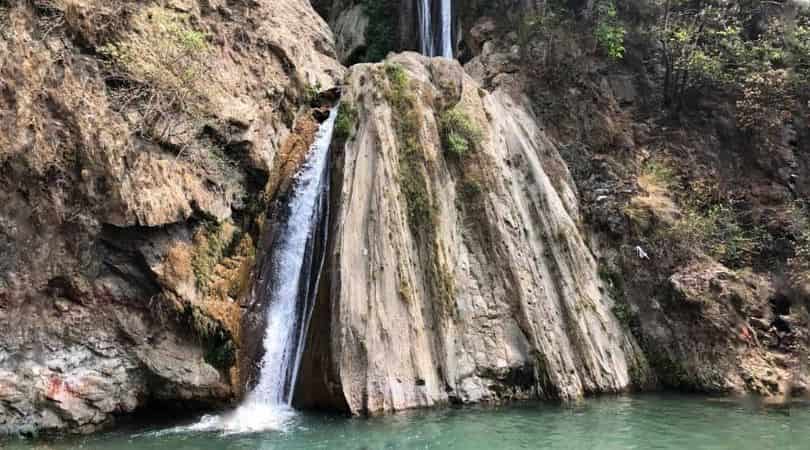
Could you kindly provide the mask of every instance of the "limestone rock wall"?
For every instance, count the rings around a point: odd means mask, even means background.
[[[384,64],[352,66],[342,101],[358,111],[352,135],[336,154],[335,204],[325,291],[316,309],[303,375],[309,385],[299,391],[298,402],[304,405],[346,405],[353,413],[391,411],[450,402],[472,402],[534,397],[573,399],[588,393],[624,391],[634,383],[631,375],[644,374],[645,363],[633,340],[611,313],[612,302],[598,277],[595,259],[583,238],[576,193],[557,151],[525,109],[505,91],[489,93],[479,88],[457,62],[405,53],[389,58]],[[443,116],[451,110],[466,116],[480,131],[480,141],[466,154],[459,156],[442,147]]]

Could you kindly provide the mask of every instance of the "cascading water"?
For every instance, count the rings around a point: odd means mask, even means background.
[[[238,408],[229,414],[205,417],[190,430],[221,430],[229,433],[250,432],[272,429],[282,429],[294,414],[291,407],[292,393],[301,361],[318,279],[311,279],[313,272],[316,278],[323,260],[322,255],[314,255],[318,239],[326,239],[318,235],[320,230],[326,232],[327,227],[322,225],[324,220],[328,221],[329,173],[328,169],[329,151],[338,108],[334,107],[325,123],[321,125],[306,161],[296,177],[288,203],[288,215],[277,234],[277,238],[265,260],[266,264],[258,281],[256,295],[268,296],[269,304],[266,313],[266,328],[263,341],[264,353],[259,369],[258,383]]]
[[[431,13],[430,0],[420,0],[419,7],[419,24],[420,30],[421,52],[423,55],[430,56],[434,56]]]
[[[441,31],[441,51],[440,56],[448,58],[453,58],[452,31],[452,0],[441,0],[441,13],[440,17],[441,19],[440,23]]]
[[[427,56],[440,56],[448,58],[453,58],[452,25],[452,0],[440,0],[438,19],[438,24],[435,24],[433,18],[433,0],[419,0],[418,10],[419,18],[420,44],[421,53]],[[433,34],[437,28],[439,33]]]

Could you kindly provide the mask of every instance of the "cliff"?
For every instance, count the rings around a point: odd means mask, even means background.
[[[597,276],[609,312],[640,347],[648,365],[629,363],[636,387],[664,387],[689,391],[762,395],[781,402],[807,393],[808,376],[808,224],[807,91],[789,87],[806,85],[801,57],[807,38],[789,26],[807,22],[807,13],[791,2],[777,2],[740,19],[739,46],[775,45],[784,53],[764,60],[684,62],[683,83],[675,97],[667,83],[667,49],[650,37],[661,32],[662,7],[644,2],[537,2],[531,1],[455,2],[456,51],[467,75],[439,76],[433,62],[420,69],[408,56],[389,57],[383,67],[352,66],[348,91],[358,111],[357,129],[336,166],[344,171],[343,197],[334,199],[342,214],[335,225],[329,300],[322,300],[324,337],[313,336],[317,392],[302,401],[372,412],[443,402],[528,396],[553,397],[621,388],[598,383],[544,378],[546,352],[578,353],[576,327],[564,329],[565,340],[514,349],[500,329],[511,321],[499,312],[486,317],[489,363],[468,355],[476,345],[463,338],[477,322],[467,311],[493,311],[491,302],[467,306],[468,297],[501,298],[516,317],[539,307],[541,318],[560,296],[572,302],[559,310],[583,308],[592,296],[581,280]],[[482,139],[464,158],[448,150],[459,136],[443,139],[442,115],[459,112],[481,131]],[[444,93],[460,77],[480,91],[484,114]],[[406,98],[401,98],[379,75],[398,62],[404,69]],[[524,288],[525,274],[512,272],[514,266],[538,273],[556,288]],[[507,220],[524,233],[511,248],[491,216]],[[623,350],[620,359],[644,361],[621,338],[609,345]],[[733,63],[754,67],[747,75],[711,73]],[[517,321],[525,342],[536,342],[530,318]],[[416,300],[417,308],[395,302],[395,289]],[[505,381],[503,368],[522,366],[524,375]],[[555,219],[566,216],[576,225],[560,234]],[[426,321],[424,336],[399,327]],[[572,249],[573,261],[553,256],[557,247]],[[378,264],[361,271],[357,253]],[[347,20],[338,8],[329,15],[332,24]],[[492,357],[498,350],[537,357]],[[370,31],[375,23],[374,8],[365,8]],[[393,10],[406,11],[414,2],[394,2]],[[734,21],[741,10],[729,8],[723,20]],[[606,365],[605,372],[614,376],[627,370]],[[589,334],[589,318],[573,316]],[[476,273],[476,261],[485,261],[486,273]],[[520,307],[523,296],[538,303]],[[559,198],[564,213],[547,196]],[[575,234],[579,245],[562,238]],[[712,45],[708,33],[700,45]],[[385,19],[405,23],[398,15]]]
[[[0,330],[0,431],[92,431],[120,416],[156,404],[179,409],[228,404],[242,394],[238,366],[242,294],[248,287],[266,203],[274,196],[264,188],[286,153],[281,150],[288,137],[297,135],[294,122],[316,87],[326,89],[342,77],[343,68],[335,61],[331,31],[305,1],[263,2],[173,1],[150,3],[73,0],[39,1],[0,4]]]
[[[449,403],[495,402],[528,398],[572,400],[591,394],[664,388],[711,393],[756,394],[781,402],[808,393],[810,333],[810,101],[801,49],[810,49],[810,32],[775,41],[773,59],[732,66],[757,68],[743,77],[721,73],[731,65],[702,52],[702,77],[680,73],[657,34],[661,8],[648,2],[498,0],[454,2],[452,37],[458,61],[427,58],[405,51],[418,46],[414,0],[312,1],[334,30],[304,0],[169,0],[154,2],[83,0],[32,0],[0,3],[0,387],[0,432],[91,432],[150,405],[191,410],[231,405],[250,387],[263,331],[263,308],[273,299],[256,296],[257,261],[272,245],[277,210],[323,116],[322,92],[339,85],[342,95],[332,150],[332,195],[325,263],[294,401],[300,406],[370,414]],[[736,28],[743,45],[759,45],[770,35],[766,16],[810,28],[810,15],[780,0]]]
[[[426,58],[409,52],[388,59],[382,64],[352,66],[342,100],[343,111],[353,111],[349,137],[336,156],[335,213],[327,264],[328,293],[317,307],[330,312],[314,318],[307,355],[313,360],[301,375],[312,383],[299,391],[304,405],[348,405],[350,411],[375,413],[452,402],[472,402],[534,397],[572,399],[599,392],[618,392],[646,384],[644,359],[633,339],[612,314],[613,301],[598,275],[596,257],[585,243],[575,187],[557,150],[519,101],[501,90],[486,92],[454,61]],[[463,150],[450,142],[452,132],[465,142]]]

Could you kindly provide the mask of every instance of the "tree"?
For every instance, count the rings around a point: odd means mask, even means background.
[[[792,18],[788,13],[786,1],[764,0],[663,0],[660,21],[652,27],[660,46],[660,60],[664,69],[662,91],[663,105],[680,110],[687,95],[708,88],[726,90],[738,95],[746,95],[752,101],[757,98],[776,104],[782,101],[786,103],[791,93],[783,84],[793,86],[792,91],[797,92],[796,87],[805,86],[810,78],[810,29],[806,12],[799,12]]]

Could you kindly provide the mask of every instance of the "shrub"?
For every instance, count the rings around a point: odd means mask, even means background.
[[[366,38],[367,48],[363,57],[356,57],[349,63],[366,62],[375,62],[383,60],[389,52],[394,51],[396,46],[396,21],[397,15],[392,13],[397,7],[396,1],[388,0],[361,0],[369,21],[366,31]]]
[[[675,175],[671,166],[665,161],[654,159],[650,159],[643,165],[641,176],[643,177],[647,177],[655,184],[663,188],[670,188],[674,182]]]
[[[482,138],[482,132],[472,121],[466,113],[458,107],[454,107],[442,113],[439,119],[439,123],[443,146],[445,151],[458,156],[462,156],[480,145]]]
[[[739,267],[749,264],[753,255],[757,253],[762,246],[764,237],[762,231],[755,227],[743,227],[739,222],[733,209],[725,203],[716,203],[703,207],[688,205],[683,208],[683,215],[675,224],[672,230],[673,236],[681,245],[691,249],[701,249],[725,264],[734,267]]]
[[[615,3],[611,0],[607,0],[599,3],[596,7],[596,15],[597,21],[595,31],[595,37],[597,42],[610,58],[615,59],[622,59],[625,51],[624,42],[626,31],[619,21]]]
[[[358,118],[358,111],[350,102],[345,101],[340,103],[335,126],[335,138],[339,140],[345,141],[349,139],[353,136],[354,131]]]
[[[738,126],[742,129],[754,131],[758,130],[765,132],[773,130],[778,131],[785,121],[789,119],[793,100],[788,91],[788,73],[784,70],[767,70],[769,71],[752,73],[742,81],[742,97],[736,102]]]
[[[143,9],[133,20],[134,30],[125,34],[120,41],[103,46],[99,49],[100,53],[107,56],[123,73],[117,74],[118,78],[127,79],[133,84],[152,88],[152,92],[139,97],[149,98],[150,108],[162,110],[170,106],[176,106],[188,113],[199,113],[205,106],[207,84],[203,82],[208,69],[207,58],[210,51],[206,33],[195,29],[191,24],[190,15],[174,12],[158,6]]]

